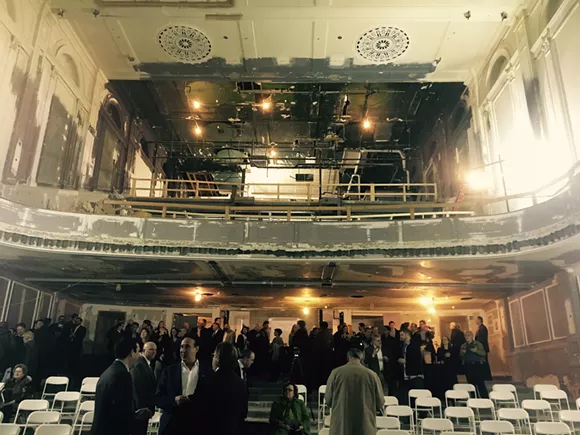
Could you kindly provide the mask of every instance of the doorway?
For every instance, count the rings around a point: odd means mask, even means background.
[[[94,344],[93,345],[93,355],[104,355],[107,351],[107,334],[110,329],[114,327],[117,323],[122,321],[124,323],[126,319],[126,313],[119,311],[99,311],[96,324]]]
[[[189,314],[175,313],[173,320],[173,327],[177,328],[178,330],[184,328],[186,322],[189,326],[187,333],[189,331],[197,326],[197,321],[199,316],[196,314]]]

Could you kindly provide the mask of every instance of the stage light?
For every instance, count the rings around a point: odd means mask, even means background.
[[[364,119],[362,125],[363,129],[366,130],[370,130],[372,126],[372,124],[370,120],[368,119]]]
[[[308,315],[310,311],[310,309],[306,307],[304,309],[303,307],[303,311],[302,309],[304,315]]]
[[[194,100],[193,99],[192,104],[193,109],[198,110],[201,108],[201,104],[200,101],[196,100]]]
[[[480,191],[489,189],[492,185],[492,181],[489,175],[485,172],[481,170],[475,170],[467,173],[465,179],[467,186],[471,189]]]

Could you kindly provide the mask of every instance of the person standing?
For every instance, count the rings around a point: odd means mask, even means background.
[[[491,369],[489,363],[489,353],[490,351],[488,335],[488,330],[484,323],[483,317],[478,316],[476,320],[476,324],[478,328],[475,335],[475,340],[480,343],[481,343],[486,353],[485,359],[484,376],[485,381],[491,381],[492,379]]]
[[[398,361],[402,368],[403,372],[403,378],[402,387],[399,396],[399,402],[408,405],[408,392],[412,389],[424,389],[423,359],[420,342],[416,339],[411,338],[417,333],[413,333],[409,330],[400,331],[400,337],[403,344],[402,349],[401,356]]]
[[[136,360],[135,364],[130,371],[132,379],[134,404],[137,409],[149,409],[152,416],[155,411],[155,399],[156,385],[155,368],[157,347],[154,342],[146,342],[143,346],[142,352]],[[146,435],[148,430],[149,419],[135,420],[132,435]]]
[[[388,392],[388,395],[393,396],[397,396],[399,385],[401,378],[401,368],[398,361],[401,356],[401,343],[399,333],[400,332],[396,330],[394,322],[390,322],[386,336],[385,335],[383,344],[384,354],[387,358],[385,373]]]
[[[273,381],[276,382],[280,374],[282,366],[282,354],[284,346],[284,342],[281,336],[283,332],[280,328],[276,328],[274,331],[275,336],[271,344],[271,376]]]
[[[135,413],[133,406],[133,389],[130,371],[138,354],[139,348],[137,342],[128,338],[124,338],[116,344],[115,353],[116,359],[100,377],[96,387],[94,419],[90,435],[130,435],[133,431],[135,419],[142,420],[151,417],[150,409],[138,409]]]
[[[237,360],[238,364],[238,368],[236,372],[240,377],[243,381],[247,383],[247,372],[253,364],[255,359],[255,355],[253,351],[247,349],[242,353],[240,358]]]
[[[199,350],[198,355],[198,359],[209,362],[211,354],[211,331],[206,328],[206,320],[204,319],[198,318],[197,322],[197,326],[190,334],[194,340]]]
[[[238,336],[236,342],[236,346],[240,355],[247,349],[248,349],[248,340],[247,336],[248,332],[248,327],[244,325],[241,330],[241,332]]]
[[[347,353],[348,362],[344,365],[333,370],[329,377],[325,396],[327,404],[332,410],[332,416],[330,430],[331,435],[375,435],[377,431],[376,424],[376,414],[384,408],[384,396],[379,378],[375,373],[362,365],[363,353],[358,349],[352,348]]]
[[[371,345],[365,351],[365,365],[379,377],[383,391],[385,391],[387,374],[386,370],[388,359],[386,355],[386,349],[383,348],[380,335],[376,335],[372,337]]]
[[[201,363],[197,356],[199,350],[194,339],[190,337],[182,339],[180,350],[181,361],[165,368],[162,373],[155,395],[157,404],[163,411],[161,417],[159,431],[159,435],[178,434],[196,418],[195,408],[192,403],[191,397],[196,391],[199,383],[205,372]]]
[[[459,374],[463,372],[463,367],[460,353],[462,346],[465,342],[465,338],[464,334],[461,330],[460,326],[454,322],[450,322],[450,328],[451,332],[450,339],[452,346],[452,360],[455,367],[456,373]]]
[[[443,390],[444,391],[452,390],[455,384],[458,382],[457,375],[453,362],[452,357],[453,350],[452,345],[448,337],[442,337],[442,342],[441,346],[437,349],[437,363],[443,365],[443,378],[442,382]]]
[[[333,347],[333,338],[331,330],[329,328],[328,322],[324,321],[320,325],[320,329],[314,340],[313,355],[313,366],[315,369],[315,376],[314,380],[316,389],[321,385],[325,385],[332,369]]]
[[[247,385],[235,372],[237,353],[234,346],[228,342],[222,342],[217,347],[212,362],[214,372],[208,375],[204,382],[200,383],[200,387],[195,396],[200,398],[198,404],[202,410],[199,421],[199,434],[216,433],[231,435],[239,435],[243,433],[243,427],[248,411],[248,394]]]
[[[224,327],[224,333],[222,341],[231,343],[232,345],[235,344],[235,331],[232,330],[229,324],[225,324]]]
[[[464,336],[466,341],[461,348],[460,353],[468,382],[476,387],[480,398],[488,398],[489,396],[485,381],[485,361],[486,353],[482,344],[474,340],[474,336],[471,331],[467,331]]]

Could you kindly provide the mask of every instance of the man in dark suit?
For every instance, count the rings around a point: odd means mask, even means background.
[[[245,383],[235,372],[237,352],[232,344],[228,342],[222,342],[217,347],[213,358],[212,365],[215,371],[204,379],[195,395],[202,399],[199,404],[203,411],[200,415],[199,426],[195,426],[199,433],[215,433],[231,435],[238,435],[242,434],[244,422],[248,411],[248,391]]]
[[[237,336],[236,346],[239,352],[242,353],[249,348],[249,344],[247,336],[249,329],[248,327],[244,325],[241,330],[241,333]]]
[[[398,361],[402,367],[403,373],[403,378],[399,400],[403,404],[408,404],[408,392],[412,389],[424,389],[423,363],[420,343],[416,340],[412,340],[413,333],[408,330],[400,331],[400,336],[402,343],[402,349],[401,356]]]
[[[69,348],[68,369],[74,381],[80,383],[80,366],[84,339],[86,335],[86,329],[83,325],[82,327],[83,319],[77,316],[74,320],[74,324],[70,332],[69,339]]]
[[[210,347],[210,354],[214,353],[217,346],[217,345],[223,341],[224,332],[220,327],[218,323],[213,323],[212,326],[211,330]]]
[[[382,345],[381,338],[380,336],[373,336],[371,344],[365,351],[365,366],[377,374],[380,380],[384,392],[385,390],[387,375],[386,369],[388,360],[387,351]]]
[[[485,366],[483,369],[484,380],[491,381],[492,377],[488,357],[490,351],[488,335],[488,330],[484,323],[483,317],[478,316],[476,320],[476,324],[478,328],[475,335],[475,340],[481,343],[486,353],[485,360]]]
[[[144,344],[142,353],[137,359],[131,371],[131,375],[133,384],[133,396],[136,409],[149,409],[152,415],[155,411],[155,395],[157,384],[155,376],[155,358],[157,351],[157,345],[153,342],[148,342]],[[132,435],[147,435],[149,420],[142,420],[136,420],[134,426]]]
[[[240,358],[237,361],[237,367],[235,371],[240,377],[245,382],[247,382],[247,372],[253,364],[255,360],[255,355],[253,351],[248,349],[243,351]]]
[[[161,417],[159,431],[159,435],[181,434],[185,428],[197,427],[196,421],[200,409],[193,398],[199,384],[206,375],[207,370],[204,364],[197,358],[198,348],[194,338],[186,337],[181,341],[180,352],[181,361],[171,365],[163,370],[155,395],[157,404],[163,411]]]
[[[149,418],[151,414],[148,409],[141,409],[134,413],[132,380],[130,370],[134,363],[139,350],[137,342],[129,339],[123,339],[117,345],[115,351],[116,359],[100,377],[96,388],[94,421],[92,425],[91,435],[128,435],[132,433],[135,419]]]
[[[200,360],[205,360],[209,361],[211,354],[211,331],[206,328],[206,320],[198,318],[197,327],[190,332],[189,334],[194,340],[196,344],[199,349],[197,356]]]

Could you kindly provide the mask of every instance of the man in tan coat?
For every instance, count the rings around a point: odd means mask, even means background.
[[[376,373],[362,365],[363,353],[358,349],[350,349],[347,354],[348,363],[333,370],[328,380],[325,398],[328,406],[332,409],[332,414],[330,430],[330,435],[376,435],[376,414],[384,408],[384,397],[380,380]]]

